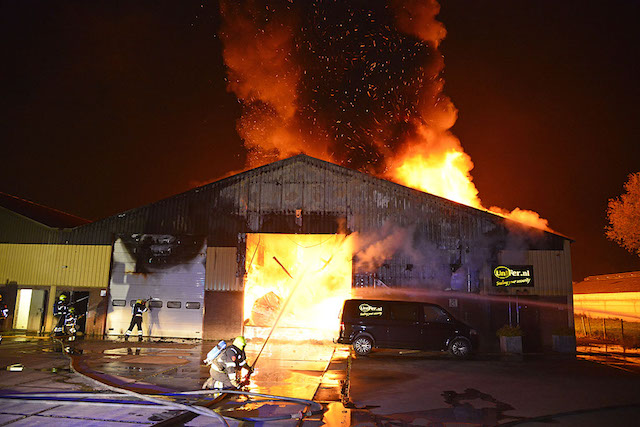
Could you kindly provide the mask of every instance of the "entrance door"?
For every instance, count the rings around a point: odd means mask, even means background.
[[[19,289],[17,294],[16,311],[14,326],[15,329],[40,332],[42,324],[44,312],[46,291],[39,289]]]
[[[45,303],[46,291],[41,289],[33,289],[32,292],[30,308],[29,313],[29,318],[27,326],[27,331],[34,331],[40,333],[43,323],[45,307]]]
[[[32,289],[19,289],[17,295],[16,308],[16,312],[14,318],[14,328],[21,330],[26,330],[28,325],[30,307],[31,303]]]

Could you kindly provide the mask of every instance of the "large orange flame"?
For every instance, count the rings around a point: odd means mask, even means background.
[[[471,180],[468,172],[471,161],[468,155],[460,151],[451,150],[436,156],[426,156],[422,154],[417,154],[405,158],[395,171],[395,179],[404,185],[446,198],[469,206],[480,207],[479,199],[477,197],[478,192]]]
[[[552,231],[549,227],[546,219],[541,218],[539,214],[533,211],[521,209],[517,207],[511,211],[496,207],[484,208],[478,195],[478,191],[472,180],[471,171],[474,166],[470,158],[464,151],[458,139],[447,130],[455,120],[455,108],[451,107],[442,114],[439,123],[430,127],[418,126],[418,134],[414,139],[407,141],[407,148],[391,160],[389,178],[403,185],[433,194],[462,204],[492,212],[514,221],[543,230]]]
[[[351,294],[353,252],[351,238],[344,235],[277,234],[248,234],[247,241],[246,277],[244,287],[244,313],[246,329],[252,327],[270,329],[282,311],[282,315],[278,322],[279,332],[276,336],[288,338],[301,338],[287,335],[287,327],[314,329],[313,334],[305,338],[310,339],[332,338],[336,336],[339,323],[339,311],[345,301]],[[290,333],[299,334],[299,331],[293,330]],[[255,331],[256,336],[265,335]]]

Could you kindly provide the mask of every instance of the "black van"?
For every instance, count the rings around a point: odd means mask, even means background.
[[[457,320],[441,307],[435,304],[406,301],[394,301],[359,299],[345,300],[342,312],[340,334],[337,342],[344,344],[351,344],[357,355],[366,355],[374,348],[399,348],[423,350],[437,350],[448,351],[454,356],[461,358],[469,356],[473,350],[477,348],[478,338],[477,331]]]

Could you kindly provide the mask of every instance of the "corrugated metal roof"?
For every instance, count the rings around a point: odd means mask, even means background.
[[[388,219],[393,218],[400,226],[413,222],[416,214],[426,219],[422,232],[441,242],[454,236],[472,237],[479,234],[492,234],[492,238],[517,229],[528,235],[528,230],[535,231],[536,243],[530,246],[542,245],[541,249],[562,249],[565,237],[531,228],[496,215],[353,170],[301,154],[297,156],[234,175],[157,202],[121,213],[74,229],[64,237],[69,243],[84,244],[111,244],[113,233],[133,232],[180,234],[207,234],[210,246],[234,246],[239,232],[333,233],[337,231],[340,223],[353,231],[380,227]],[[297,220],[295,211],[302,211],[302,221]]]
[[[0,192],[0,206],[46,226],[54,228],[70,228],[89,223],[90,221],[62,211],[49,207],[24,199],[15,196]]]
[[[586,277],[584,281],[573,284],[573,294],[609,293],[630,292],[640,292],[640,271],[632,272]]]
[[[376,233],[389,223],[412,232],[407,239],[426,261],[413,267],[413,261],[400,253],[374,272],[374,279],[390,285],[412,285],[434,281],[446,288],[447,283],[434,275],[434,262],[450,276],[450,267],[467,263],[474,264],[473,257],[481,257],[487,264],[494,260],[498,251],[511,247],[540,252],[532,262],[545,268],[545,292],[553,294],[571,291],[569,238],[525,226],[496,215],[340,166],[303,155],[299,155],[232,176],[153,203],[66,231],[61,231],[41,243],[55,243],[79,245],[112,245],[115,235],[134,233],[204,236],[209,247],[237,249],[236,279],[241,278],[245,247],[241,237],[249,233],[331,234],[341,232]],[[231,284],[231,271],[216,269],[209,285],[210,289],[238,289],[239,283]],[[225,264],[234,262],[230,251],[226,259]]]

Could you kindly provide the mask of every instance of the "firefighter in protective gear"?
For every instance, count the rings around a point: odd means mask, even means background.
[[[143,313],[147,311],[146,301],[138,299],[134,305],[132,309],[132,318],[129,326],[125,334],[125,341],[127,341],[133,330],[134,326],[137,326],[138,330],[138,340],[141,341],[143,340],[142,321]]]
[[[54,306],[53,313],[55,318],[57,316],[57,322],[54,328],[54,335],[62,335],[64,331],[65,318],[68,312],[68,306],[66,301],[67,297],[65,294],[61,294],[58,300]]]
[[[242,382],[239,376],[243,368],[251,372],[251,368],[247,364],[245,351],[246,339],[242,336],[238,336],[234,340],[231,346],[227,346],[211,363],[210,376],[204,384],[202,389],[232,389],[239,388]]]
[[[68,341],[73,341],[76,339],[77,327],[77,322],[80,316],[77,316],[74,307],[70,307],[67,312],[65,316],[64,327],[64,334],[68,336]]]
[[[0,294],[0,330],[1,332],[4,325],[4,320],[8,317],[9,313],[9,311],[7,305],[3,302],[2,298],[2,294]],[[0,344],[2,341],[2,337],[0,334]]]

